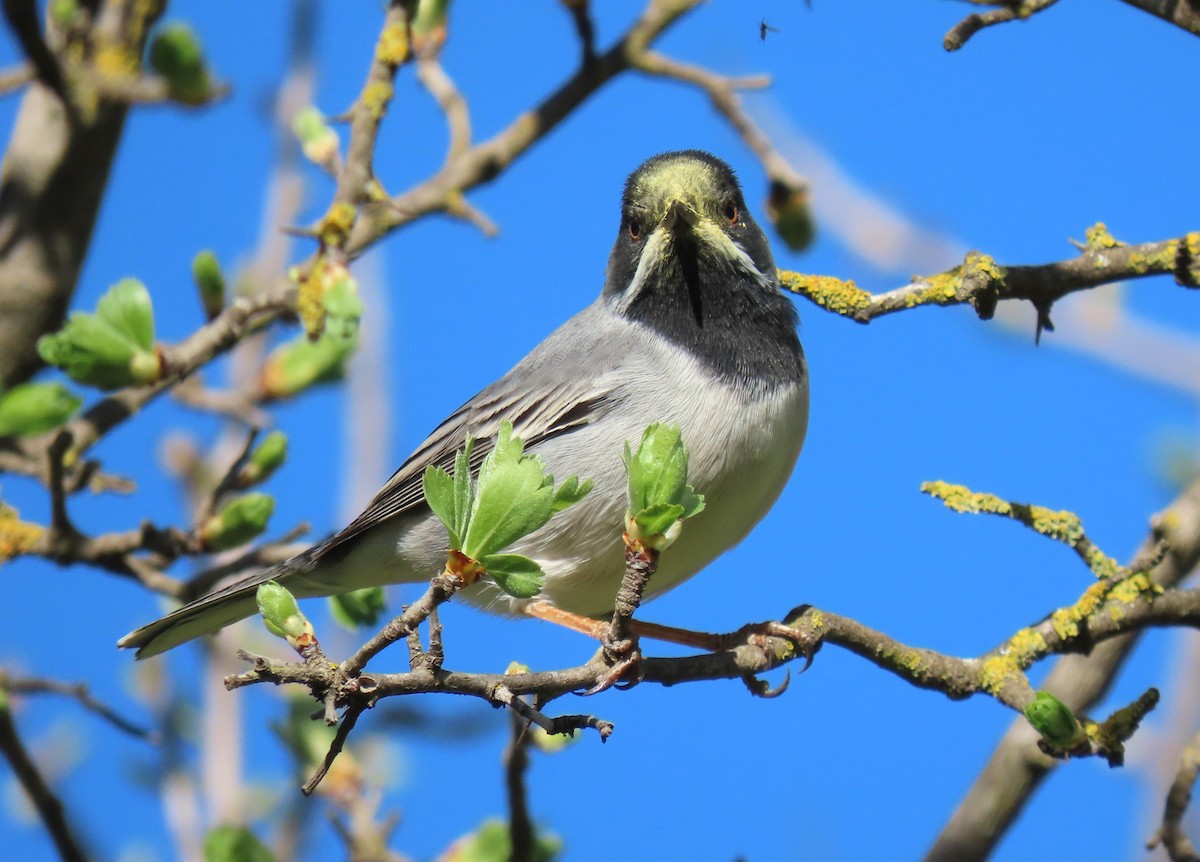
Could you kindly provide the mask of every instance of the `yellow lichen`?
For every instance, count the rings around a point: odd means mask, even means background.
[[[1014,656],[1003,651],[986,659],[981,663],[979,678],[980,686],[987,692],[993,695],[999,695],[1008,683],[1021,674],[1021,670]]]
[[[1126,244],[1115,239],[1109,232],[1105,223],[1098,222],[1085,230],[1086,245],[1089,249],[1098,250],[1117,248]]]
[[[1111,598],[1118,602],[1127,603],[1134,602],[1144,595],[1156,595],[1162,593],[1162,588],[1151,580],[1146,573],[1137,573],[1123,580],[1114,586],[1109,594]]]
[[[971,514],[986,513],[1012,516],[1012,506],[1007,502],[992,494],[974,492],[964,486],[938,480],[922,483],[919,490],[943,501],[947,507],[957,512]]]
[[[843,280],[830,276],[808,275],[785,270],[778,270],[778,275],[781,283],[786,289],[804,296],[822,307],[840,315],[853,317],[859,312],[870,308],[871,294],[858,288],[853,280]]]
[[[992,281],[1002,281],[1005,276],[1005,269],[996,263],[992,256],[975,251],[967,252],[964,263],[967,270],[980,273]]]
[[[1024,628],[1015,633],[1009,640],[1009,646],[1013,653],[1020,657],[1021,663],[1027,666],[1028,662],[1038,654],[1044,651],[1046,647],[1045,639],[1041,634],[1030,628]]]
[[[1090,616],[1097,611],[1111,592],[1111,583],[1102,580],[1094,583],[1083,593],[1078,601],[1073,606],[1080,619]]]
[[[371,81],[364,88],[360,96],[360,101],[374,120],[379,121],[383,116],[394,94],[394,86],[388,81]]]
[[[357,216],[357,210],[351,203],[341,202],[334,204],[330,207],[317,226],[317,233],[322,246],[343,246],[348,238]]]
[[[18,511],[0,502],[0,563],[31,551],[44,533],[44,528],[38,525],[20,521]]]
[[[1089,544],[1085,554],[1087,564],[1093,573],[1099,578],[1107,580],[1115,579],[1121,573],[1121,567],[1115,559],[1104,553],[1094,545]]]
[[[408,59],[410,46],[406,30],[402,23],[398,22],[386,27],[381,34],[376,47],[375,56],[378,61],[396,68]]]
[[[1069,640],[1079,636],[1079,616],[1072,608],[1060,608],[1052,613],[1050,619],[1051,625],[1057,635],[1064,640]]]
[[[1055,511],[1042,506],[1032,505],[1027,506],[1013,505],[1014,515],[1038,532],[1051,538],[1074,546],[1084,534],[1081,521],[1074,513],[1064,510]],[[1027,514],[1028,520],[1021,515]]]

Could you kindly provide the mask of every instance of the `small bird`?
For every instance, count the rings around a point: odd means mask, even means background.
[[[782,294],[768,240],[750,215],[731,167],[706,152],[691,150],[654,155],[629,176],[623,193],[620,224],[599,298],[552,333],[512,369],[449,416],[401,466],[362,513],[339,533],[285,563],[250,575],[125,636],[118,644],[147,658],[256,613],[256,588],[275,579],[299,597],[325,596],[377,585],[426,581],[444,567],[448,545],[446,532],[422,498],[422,475],[429,464],[448,467],[469,433],[475,437],[474,466],[492,446],[504,420],[554,475],[592,479],[592,493],[510,548],[539,562],[544,572],[543,591],[533,600],[513,598],[485,577],[458,594],[467,602],[498,613],[522,615],[536,602],[589,618],[610,614],[624,573],[622,542],[626,504],[623,443],[637,444],[645,427],[654,422],[678,424],[689,451],[688,480],[707,503],[662,557],[644,598],[672,589],[743,539],[774,503],[790,475],[806,434],[809,400],[807,370],[792,302]]]

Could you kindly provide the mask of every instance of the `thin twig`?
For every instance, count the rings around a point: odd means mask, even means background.
[[[87,862],[88,856],[83,850],[67,818],[63,804],[46,781],[23,745],[16,727],[4,692],[0,690],[0,751],[9,763],[17,780],[25,791],[46,828],[63,862]]]
[[[347,738],[363,711],[363,707],[351,707],[344,714],[328,750],[321,764],[301,789],[302,793],[306,796],[310,796],[315,790],[328,772],[337,756],[343,749]]]
[[[418,79],[430,94],[434,97],[446,118],[449,134],[446,162],[450,161],[458,157],[469,148],[471,141],[471,125],[468,107],[465,99],[436,56],[419,59],[417,66]]]
[[[503,757],[506,792],[509,812],[510,862],[532,862],[535,844],[535,829],[529,812],[525,774],[529,765],[529,722],[514,710],[510,715],[510,735]],[[520,698],[514,698],[514,702],[519,702]]]
[[[1147,849],[1154,849],[1161,843],[1172,862],[1200,862],[1200,854],[1183,827],[1183,819],[1191,800],[1193,787],[1200,772],[1200,734],[1198,734],[1180,755],[1178,770],[1165,800],[1162,823],[1159,829],[1147,843]]]
[[[611,48],[575,72],[535,107],[519,115],[505,128],[491,138],[476,144],[445,164],[436,174],[408,191],[392,198],[390,207],[360,211],[347,246],[347,253],[353,258],[388,233],[429,213],[444,212],[453,204],[455,197],[494,179],[571,114],[593,94],[615,77],[633,66],[637,57],[673,24],[700,4],[701,0],[652,0],[639,18]]]
[[[431,580],[429,587],[423,595],[400,615],[391,620],[383,629],[370,639],[353,655],[340,665],[340,673],[345,680],[356,676],[374,656],[393,643],[407,638],[410,632],[427,619],[437,606],[449,600],[463,585],[461,579],[452,575],[440,574]]]
[[[744,109],[737,91],[751,89],[764,89],[770,85],[770,77],[765,75],[737,78],[720,75],[700,66],[681,62],[648,50],[637,62],[637,68],[646,73],[678,81],[697,87],[706,93],[712,105],[730,124],[763,166],[769,181],[783,187],[789,195],[807,191],[808,183],[774,145],[768,136]]]
[[[121,731],[134,737],[153,743],[158,743],[158,735],[153,731],[123,717],[111,707],[96,698],[91,694],[87,683],[69,683],[58,680],[35,678],[16,678],[9,676],[4,669],[0,668],[0,689],[16,694],[32,694],[49,693],[63,696],[73,699],[85,709],[97,715]]]
[[[0,71],[0,95],[5,95],[16,90],[34,80],[34,72],[32,66],[25,64]]]
[[[1000,7],[984,13],[973,13],[954,26],[944,37],[943,46],[948,51],[957,51],[978,31],[987,27],[1011,21],[1024,19],[1053,5],[1058,0],[995,0],[994,4]]]
[[[567,9],[572,18],[580,43],[581,53],[581,64],[585,66],[595,61],[596,56],[595,45],[595,30],[590,11],[590,5],[589,0],[563,0],[563,4]]]

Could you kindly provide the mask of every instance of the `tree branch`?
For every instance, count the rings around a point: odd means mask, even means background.
[[[1126,4],[1160,18],[1194,35],[1200,35],[1200,4],[1195,0],[1121,0]]]
[[[46,781],[24,747],[12,717],[6,693],[0,688],[0,751],[11,766],[15,776],[28,796],[46,828],[63,862],[87,862],[88,858],[68,822],[63,804]]]
[[[612,78],[634,66],[637,57],[678,19],[699,5],[700,0],[652,0],[642,15],[612,48],[578,70],[535,108],[519,116],[506,128],[488,140],[476,144],[455,157],[450,158],[436,174],[417,186],[391,200],[391,206],[361,212],[346,246],[350,257],[356,256],[386,234],[427,214],[447,211],[466,191],[491,181],[547,134]]]
[[[1200,854],[1184,830],[1182,822],[1192,796],[1192,789],[1200,772],[1200,734],[1198,734],[1180,756],[1178,771],[1165,800],[1162,825],[1147,843],[1147,849],[1154,849],[1162,844],[1172,862],[1200,862]]]
[[[857,287],[853,281],[778,270],[782,285],[830,311],[866,324],[875,318],[920,306],[971,304],[981,319],[990,319],[999,300],[1028,300],[1038,309],[1042,328],[1053,329],[1048,316],[1053,303],[1071,293],[1110,283],[1156,275],[1173,275],[1179,285],[1192,289],[1200,285],[1200,230],[1178,238],[1134,245],[1121,244],[1110,236],[1102,223],[1088,229],[1088,241],[1076,258],[1040,265],[1001,265],[985,253],[969,252],[963,264],[933,276],[915,278],[912,283],[881,294],[872,294]]]
[[[1022,718],[1012,724],[978,778],[936,840],[927,857],[931,862],[956,862],[986,858],[1056,762],[1037,752],[1034,732]],[[1200,479],[1195,480],[1166,509],[1152,520],[1151,531],[1135,558],[1139,558],[1164,540],[1169,551],[1150,573],[1153,581],[1168,591],[1200,564]],[[1068,656],[1057,662],[1042,685],[1079,714],[1102,698],[1138,639],[1132,634],[1124,634],[1099,644],[1086,656]],[[1154,601],[1153,606],[1180,594],[1169,591]]]
[[[957,51],[978,31],[990,26],[1015,20],[1022,20],[1053,5],[1058,0],[987,0],[983,1],[1000,7],[984,13],[973,13],[962,20],[947,33],[943,41],[944,48],[948,51]]]
[[[0,174],[0,345],[0,389],[26,381],[42,363],[35,350],[38,337],[60,327],[70,302],[90,240],[127,113],[127,103],[92,94],[88,110],[76,109],[84,101],[75,92],[35,82],[25,92]],[[108,9],[85,37],[134,71],[139,70],[149,27],[162,9],[159,3],[132,3],[119,12]],[[54,56],[33,61],[42,76],[60,67]],[[6,10],[27,5],[6,0]],[[22,28],[24,43],[29,49],[28,28]],[[63,92],[69,95],[64,110]]]

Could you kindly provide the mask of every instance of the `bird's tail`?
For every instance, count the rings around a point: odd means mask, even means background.
[[[118,641],[118,648],[136,648],[138,660],[154,656],[193,639],[210,634],[257,612],[256,592],[259,586],[271,580],[280,581],[298,597],[328,594],[329,590],[321,588],[313,579],[307,577],[323,546],[319,545],[274,567],[253,573],[217,591],[196,600],[166,616],[126,635]]]

